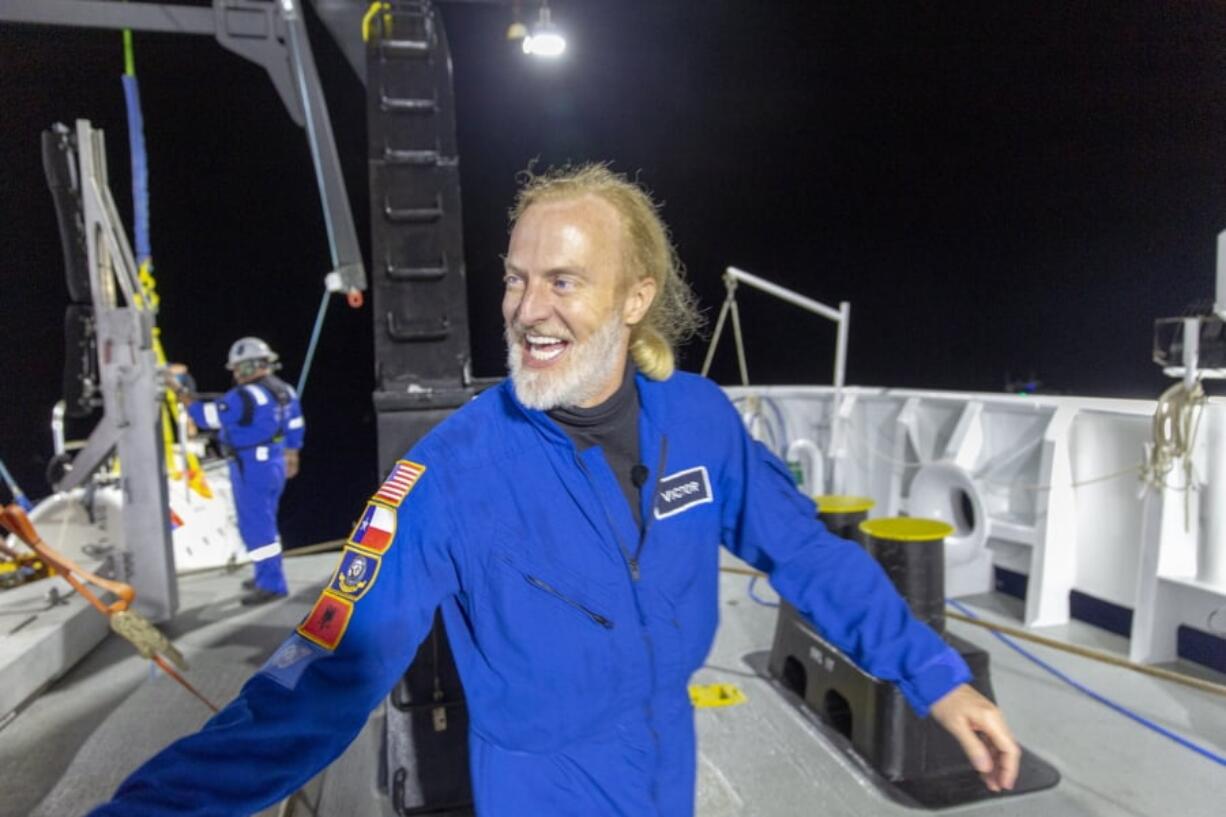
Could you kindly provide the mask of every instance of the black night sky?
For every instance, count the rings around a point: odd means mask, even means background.
[[[502,38],[510,16],[505,6],[445,6],[454,62],[475,374],[502,374],[499,262],[516,174],[531,161],[608,160],[656,192],[698,293],[713,315],[723,297],[720,271],[733,263],[827,303],[850,300],[853,310],[848,377],[853,384],[1000,391],[1008,378],[1038,377],[1048,389],[1074,394],[1154,398],[1165,384],[1150,356],[1152,321],[1212,298],[1215,236],[1226,221],[1226,3],[858,3],[647,0],[553,0],[554,18],[569,34],[571,52],[562,64],[533,64]],[[306,138],[288,117],[265,74],[205,38],[136,35],[149,156],[153,243],[167,352],[191,366],[205,390],[226,387],[225,350],[238,335],[260,334],[283,354],[287,380],[296,381],[329,260]],[[51,405],[59,398],[66,294],[54,210],[41,171],[38,134],[53,122],[89,118],[107,133],[112,187],[130,226],[130,193],[119,32],[0,26],[0,389],[0,454],[29,495],[44,495]],[[303,476],[291,484],[282,507],[282,530],[289,547],[341,536],[375,483],[371,309],[353,310],[333,303],[304,401],[309,426]],[[831,325],[748,290],[741,297],[752,379],[764,383],[828,382],[833,346]],[[361,237],[369,236],[363,89],[318,25],[315,46]],[[730,344],[721,349],[714,375],[725,384],[737,376]],[[682,362],[698,369],[706,344],[695,342]]]

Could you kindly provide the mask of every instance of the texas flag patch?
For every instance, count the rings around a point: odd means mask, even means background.
[[[396,511],[371,502],[367,504],[364,514],[348,540],[349,544],[380,555],[388,548],[395,536],[397,518]]]
[[[393,507],[398,507],[412,489],[419,478],[426,470],[426,466],[406,460],[399,460],[372,499]]]

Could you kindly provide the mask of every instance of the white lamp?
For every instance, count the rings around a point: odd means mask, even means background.
[[[558,58],[566,51],[566,41],[564,37],[552,22],[547,0],[540,5],[539,17],[537,22],[528,36],[524,37],[522,46],[524,53],[544,58]]]

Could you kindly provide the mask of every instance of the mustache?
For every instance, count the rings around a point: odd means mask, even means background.
[[[517,324],[511,324],[506,327],[506,338],[509,343],[526,343],[526,334],[549,337],[569,342],[574,342],[574,336],[570,332],[563,329],[550,330],[539,327],[527,327]]]

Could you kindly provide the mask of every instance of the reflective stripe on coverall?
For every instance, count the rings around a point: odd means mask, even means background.
[[[291,387],[269,377],[273,388],[286,388],[287,402],[283,405],[272,390],[257,382],[236,386],[217,401],[196,401],[187,408],[197,426],[218,431],[223,445],[234,452],[228,463],[239,531],[253,565],[255,586],[275,594],[288,592],[281,562],[282,547],[277,524],[279,501],[286,482],[284,456],[285,448],[297,449],[302,447],[305,429],[298,400]]]

